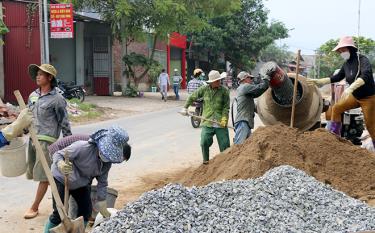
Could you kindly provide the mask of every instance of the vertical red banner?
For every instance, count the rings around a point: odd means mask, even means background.
[[[74,33],[73,16],[73,5],[71,4],[50,4],[50,24],[51,38],[73,38]]]

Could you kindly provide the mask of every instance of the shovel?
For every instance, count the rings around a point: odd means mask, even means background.
[[[198,119],[206,121],[220,125],[220,122],[213,120],[209,119],[199,116],[197,116],[188,112],[187,115]],[[234,130],[234,127],[230,126],[226,126],[226,127]]]
[[[38,140],[35,128],[34,128],[32,124],[29,128],[30,135],[36,149],[37,155],[41,163],[46,175],[51,188],[52,194],[54,198],[59,215],[61,219],[62,223],[57,226],[57,227],[50,229],[50,233],[84,233],[85,228],[83,218],[82,216],[74,220],[69,219],[67,213],[64,208],[64,206],[59,195],[56,184],[53,177],[50,169],[46,160],[41,146]],[[14,94],[22,111],[22,109],[26,108],[24,101],[18,89],[14,93]]]

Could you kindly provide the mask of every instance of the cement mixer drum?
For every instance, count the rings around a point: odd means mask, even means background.
[[[296,103],[294,126],[303,131],[310,130],[316,123],[320,121],[320,117],[323,109],[323,100],[320,91],[315,85],[311,86],[307,85],[305,76],[299,75],[298,78],[298,95]],[[257,112],[260,118],[265,125],[273,125],[282,123],[286,125],[290,125],[291,114],[292,108],[290,103],[280,102],[276,96],[280,96],[280,91],[278,94],[276,88],[271,87],[260,97],[258,98],[257,107]],[[289,80],[288,81],[291,86],[290,80],[293,84],[296,73],[288,73]],[[289,95],[293,93],[285,93]]]

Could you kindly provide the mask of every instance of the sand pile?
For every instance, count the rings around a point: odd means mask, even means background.
[[[242,145],[236,145],[212,159],[208,166],[203,165],[186,173],[182,179],[182,183],[189,186],[194,185],[205,185],[214,181],[233,179],[247,179],[261,176],[267,171],[275,167],[282,165],[290,165],[304,171],[324,183],[329,184],[338,190],[342,191],[355,198],[359,198],[366,201],[375,199],[375,154],[361,148],[322,129],[311,132],[303,132],[281,125],[262,127],[254,132],[253,136]]]

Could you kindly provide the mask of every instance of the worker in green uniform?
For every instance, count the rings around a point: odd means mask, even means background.
[[[211,70],[208,76],[210,80],[206,81],[209,85],[202,86],[192,93],[187,100],[184,107],[180,112],[183,115],[188,115],[188,111],[187,109],[192,103],[198,99],[203,98],[203,118],[205,118],[202,123],[201,140],[200,144],[201,146],[203,157],[203,164],[208,164],[209,158],[209,148],[213,143],[213,136],[216,135],[220,150],[223,151],[230,146],[229,134],[227,126],[230,106],[229,90],[221,85],[221,81],[224,77],[216,70]]]

